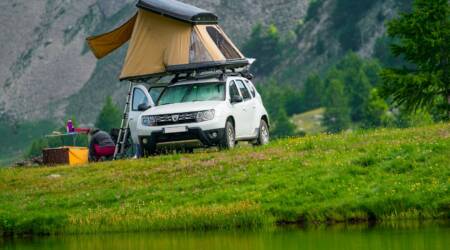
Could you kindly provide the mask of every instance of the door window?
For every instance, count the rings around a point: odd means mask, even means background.
[[[141,89],[137,88],[135,88],[133,92],[133,96],[132,109],[134,111],[138,111],[138,109],[139,105],[144,104],[147,106],[149,105],[149,101],[145,94]]]
[[[244,100],[248,100],[252,98],[251,97],[250,93],[244,83],[240,80],[236,80],[237,85],[241,92]]]
[[[235,96],[240,96],[240,94],[238,89],[234,81],[233,81],[230,83],[229,90],[230,97],[231,99]]]
[[[256,97],[256,91],[253,85],[253,83],[252,85],[249,81],[245,81],[247,88],[251,90],[250,91],[253,97]]]

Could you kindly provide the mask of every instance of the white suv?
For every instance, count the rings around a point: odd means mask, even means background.
[[[143,86],[134,87],[130,116],[130,127],[133,140],[139,143],[145,155],[155,154],[157,147],[167,144],[179,144],[186,145],[194,141],[203,147],[218,146],[224,149],[229,149],[235,147],[237,141],[248,141],[256,145],[263,145],[269,143],[269,118],[260,96],[252,82],[245,78],[236,76],[230,76],[203,80],[189,80],[181,81],[164,88],[150,88],[149,91]]]

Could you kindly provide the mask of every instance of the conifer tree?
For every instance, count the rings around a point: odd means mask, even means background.
[[[393,20],[388,23],[388,34],[399,42],[391,44],[391,49],[394,55],[398,57],[403,56],[404,59],[412,65],[404,68],[388,68],[383,70],[382,77],[384,81],[383,88],[383,93],[387,96],[391,96],[396,104],[412,111],[422,108],[427,108],[435,106],[439,106],[441,110],[445,112],[450,120],[450,66],[449,62],[450,52],[450,4],[448,0],[415,0],[412,12],[403,14],[398,18]]]
[[[293,136],[295,133],[296,126],[290,121],[289,117],[284,109],[280,107],[278,111],[274,117],[274,128],[272,131],[274,137],[282,137]]]
[[[303,89],[301,101],[302,101],[302,108],[304,111],[308,111],[313,109],[320,108],[322,105],[322,98],[324,94],[324,84],[318,74],[311,74],[307,79],[305,83],[304,89]]]
[[[283,43],[279,32],[275,25],[271,25],[266,28],[261,24],[259,24],[254,27],[249,39],[243,47],[243,51],[246,56],[252,58],[257,58],[256,62],[252,66],[252,70],[256,75],[261,76],[266,76],[270,75],[276,66],[280,63],[283,58]]]
[[[366,103],[366,107],[364,107],[363,117],[362,121],[362,125],[367,128],[373,128],[388,125],[394,121],[390,115],[389,117],[389,107],[385,100],[380,97],[379,92],[375,87],[371,92],[368,100]]]
[[[330,81],[325,99],[324,101],[326,110],[324,116],[324,124],[326,127],[328,132],[332,133],[336,133],[349,128],[351,120],[350,117],[350,110],[348,106],[348,99],[345,93],[344,88],[344,84],[339,79],[334,79]]]
[[[120,125],[121,118],[121,114],[118,107],[113,103],[112,98],[108,96],[104,105],[99,115],[95,124],[96,127],[104,131],[109,132],[110,132],[112,128],[118,128]]]

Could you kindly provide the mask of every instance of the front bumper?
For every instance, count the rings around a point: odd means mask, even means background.
[[[225,132],[225,128],[208,130],[203,130],[200,128],[188,128],[187,131],[188,132],[164,134],[163,130],[159,131],[154,131],[149,135],[143,136],[139,136],[139,142],[143,148],[155,148],[158,144],[167,143],[182,144],[187,141],[197,140],[201,142],[205,146],[214,146],[218,145]]]

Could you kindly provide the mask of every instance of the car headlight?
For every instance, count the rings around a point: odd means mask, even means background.
[[[197,122],[201,122],[206,121],[213,120],[215,115],[215,110],[208,110],[206,111],[201,111],[197,113],[197,117],[196,118]]]
[[[156,117],[154,116],[142,116],[142,125],[147,126],[156,126]]]

